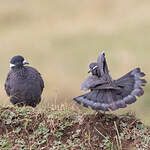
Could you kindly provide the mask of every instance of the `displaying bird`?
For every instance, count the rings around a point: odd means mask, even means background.
[[[5,83],[5,89],[7,94],[10,98],[11,103],[15,105],[17,104],[19,106],[24,106],[22,105],[36,107],[36,105],[40,103],[41,99],[41,95],[44,87],[44,82],[39,72],[34,68],[27,66],[24,65],[28,64],[30,63],[26,62],[22,56],[15,56],[11,59],[10,63],[10,67],[11,69],[8,74]]]
[[[85,79],[81,85],[81,90],[89,90],[91,91],[87,93],[78,97],[74,98],[75,101],[80,104],[82,103],[84,107],[88,107],[89,106],[94,110],[98,110],[107,111],[112,110],[112,111],[120,108],[124,108],[128,105],[126,104],[131,104],[135,102],[136,100],[136,96],[141,96],[145,93],[144,92],[142,88],[146,83],[146,79],[140,79],[146,75],[142,72],[141,72],[140,68],[136,68],[126,74],[120,78],[116,80],[113,80],[109,74],[109,72],[106,60],[104,50],[98,57],[97,62],[91,63],[89,66],[89,74],[91,71],[92,75]]]

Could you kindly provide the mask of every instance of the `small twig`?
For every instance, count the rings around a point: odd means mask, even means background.
[[[128,125],[129,127],[127,128],[129,128],[138,120],[133,120],[135,121],[131,121],[133,122]]]
[[[117,126],[115,121],[114,120],[114,125],[116,130],[119,142],[119,144],[120,146],[119,145],[120,150],[122,150],[122,145],[121,140]]]
[[[108,138],[102,134],[95,126],[94,128],[100,135],[106,139]]]
[[[88,142],[92,150],[93,150],[92,146],[90,140],[91,142],[91,134],[89,130],[88,133]]]
[[[113,149],[113,144],[109,139],[109,137],[104,136],[95,126],[94,128],[95,130],[108,142],[109,142],[110,149]]]
[[[118,149],[120,147],[119,144],[118,140],[117,135],[115,137]]]

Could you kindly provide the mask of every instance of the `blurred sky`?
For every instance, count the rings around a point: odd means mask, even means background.
[[[1,103],[5,105],[10,104],[4,90],[4,84],[9,68],[9,62],[12,56],[17,55],[23,55],[27,61],[41,72],[45,82],[45,89],[43,95],[43,102],[38,106],[41,107],[45,104],[54,102],[61,103],[65,101],[70,102],[72,98],[81,94],[80,88],[80,84],[87,76],[88,67],[89,63],[95,61],[101,50],[105,50],[108,63],[111,75],[115,79],[126,73],[136,67],[141,67],[143,71],[147,74],[146,79],[148,82],[150,79],[150,63],[149,59],[150,55],[150,1],[130,0],[123,1],[117,0],[114,1],[98,0],[93,1],[89,0],[71,0],[67,1],[63,0],[54,0],[56,1],[48,0],[43,1],[39,0],[22,0],[4,1],[0,0],[0,55],[0,89]],[[147,114],[150,113],[150,104],[149,95],[150,85],[145,86],[145,95],[137,100],[138,101],[120,112],[134,111],[138,117],[150,125],[150,120]]]

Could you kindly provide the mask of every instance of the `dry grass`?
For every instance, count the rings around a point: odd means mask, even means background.
[[[31,65],[37,68],[41,72],[46,84],[43,96],[43,103],[39,104],[39,109],[54,104],[57,98],[57,103],[68,101],[72,101],[72,97],[79,95],[81,92],[79,87],[81,82],[87,75],[88,65],[91,61],[95,61],[101,49],[105,49],[112,76],[116,78],[137,66],[140,66],[147,75],[147,79],[149,82],[150,78],[148,75],[150,73],[149,64],[149,54],[150,56],[149,47],[150,32],[149,29],[150,22],[149,15],[150,11],[149,9],[150,1],[132,1],[128,0],[124,1],[115,0],[117,1],[108,2],[103,0],[87,1],[72,0],[68,1],[48,0],[43,1],[37,0],[30,1],[26,0],[19,1],[15,0],[11,2],[7,0],[5,1],[1,1],[0,10],[0,50],[1,54],[0,61],[0,86],[1,104],[8,105],[9,101],[4,91],[3,87],[9,65],[8,63],[11,57],[17,54],[23,55],[29,61]],[[135,111],[140,119],[141,117],[146,123],[150,123],[148,115],[150,103],[149,100],[149,86],[147,86],[145,90],[145,95],[137,102],[124,111],[130,110]],[[57,97],[62,97],[58,99]]]

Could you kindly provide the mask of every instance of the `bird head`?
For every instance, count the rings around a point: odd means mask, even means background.
[[[97,62],[94,62],[89,65],[89,69],[88,73],[92,73],[92,75],[96,75],[96,76],[100,77],[104,74],[109,72],[108,69],[106,60],[105,56],[105,52],[103,50],[98,57]]]
[[[19,56],[14,56],[10,61],[10,68],[18,68],[22,67],[27,64],[30,64],[24,60],[24,57],[17,55]]]
[[[97,75],[97,71],[98,67],[96,62],[94,62],[89,65],[89,69],[88,73],[92,73],[92,75]]]

